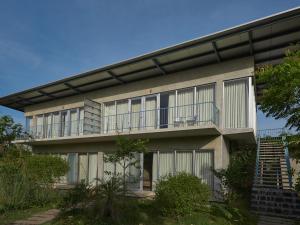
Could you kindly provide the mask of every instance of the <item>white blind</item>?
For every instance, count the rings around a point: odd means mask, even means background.
[[[205,183],[213,187],[213,173],[212,169],[213,165],[212,163],[213,158],[212,156],[212,152],[206,152],[196,151],[195,154],[195,161],[194,159],[195,167],[195,176],[199,177]]]
[[[192,164],[193,155],[191,151],[187,152],[180,152],[180,151],[176,153],[176,172],[184,172],[192,174],[193,172],[193,162]]]
[[[189,88],[191,89],[182,90],[178,91],[177,94],[177,118],[181,118],[181,119],[185,120],[193,116],[193,102],[194,104],[193,98],[194,100],[193,88]]]
[[[118,131],[123,131],[128,130],[129,126],[129,122],[128,105],[128,100],[123,101],[117,102],[117,127]]]
[[[114,131],[115,130],[116,122],[116,113],[115,102],[110,102],[112,103],[106,103],[104,107],[104,131],[105,133]]]
[[[196,112],[197,120],[201,123],[208,123],[213,122],[214,114],[214,85],[207,85],[203,86],[197,87],[196,100]]]
[[[88,170],[87,166],[88,168],[88,162],[87,155],[85,154],[80,154],[79,157],[79,182],[84,181],[86,182],[87,180]]]
[[[237,80],[233,81],[225,82],[224,87],[225,87],[224,94],[224,100],[225,128],[243,128],[247,127],[248,123],[248,88],[248,84],[247,79],[243,79],[241,80]]]
[[[131,129],[134,130],[139,130],[141,128],[142,124],[142,114],[141,109],[142,111],[141,99],[134,99],[136,100],[132,100],[131,105]]]
[[[157,113],[156,108],[157,110],[157,102],[156,97],[147,97],[145,103],[145,128],[148,129],[154,129],[156,126],[157,121],[156,117]]]
[[[99,154],[95,153],[89,153],[88,156],[89,163],[88,174],[89,183],[93,185],[95,185],[97,181],[96,179],[97,177],[97,155]]]

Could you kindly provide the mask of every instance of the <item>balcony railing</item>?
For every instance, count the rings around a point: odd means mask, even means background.
[[[121,114],[102,116],[100,123],[100,129],[94,129],[98,132],[92,132],[94,134],[120,133],[124,132],[150,130],[173,128],[196,127],[211,125],[219,126],[219,111],[213,102],[207,102],[205,103],[201,103],[181,106],[147,110],[135,112],[130,112]],[[70,122],[41,125],[31,127],[26,131],[24,135],[18,138],[22,140],[27,139],[36,139],[53,138],[69,136],[76,136],[88,134],[92,133],[86,133],[84,129],[91,126],[91,120],[75,120]]]
[[[169,128],[175,128],[195,126],[213,125],[213,124],[218,126],[219,115],[219,111],[215,105],[211,102],[204,103],[200,103],[193,105],[185,105],[181,106],[164,108],[148,110],[112,115],[104,116],[102,119],[102,133],[121,132],[144,130],[162,129]]]

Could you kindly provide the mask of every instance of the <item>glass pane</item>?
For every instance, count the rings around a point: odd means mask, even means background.
[[[142,110],[141,99],[135,99],[131,101],[131,129],[134,130],[139,130],[142,126]]]
[[[176,163],[177,169],[176,167],[176,172],[184,172],[192,174],[193,171],[192,166],[193,168],[192,159],[193,155],[192,152],[177,152],[176,155]]]
[[[156,96],[152,96],[154,97],[147,97],[145,103],[145,128],[148,129],[155,129],[157,124],[157,100]]]
[[[202,179],[203,183],[204,182],[212,187],[213,187],[213,173],[212,169],[213,165],[213,156],[212,152],[204,152],[196,151],[195,156],[195,176],[196,176]]]
[[[69,171],[68,174],[68,182],[69,184],[73,184],[77,183],[77,176],[78,170],[77,157],[76,153],[69,153],[68,156]]]
[[[80,154],[79,157],[79,182],[84,181],[86,182],[87,181],[88,171],[88,162],[87,155],[85,154]]]
[[[172,152],[160,152],[159,157],[159,173],[160,177],[163,177],[169,175],[173,175],[174,173],[174,153]]]
[[[248,80],[244,79],[240,80],[227,82],[225,82],[224,99],[225,121],[225,128],[243,128],[247,127],[248,123]]]
[[[97,180],[97,158],[98,154],[96,153],[89,153],[89,183],[93,185],[95,185],[97,181],[96,178]]]

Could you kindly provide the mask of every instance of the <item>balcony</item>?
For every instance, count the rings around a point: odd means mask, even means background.
[[[100,116],[100,121],[92,116],[85,117],[81,120],[75,120],[29,127],[18,140],[31,140],[56,139],[69,137],[70,138],[89,136],[109,136],[121,134],[145,133],[182,130],[197,129],[207,127],[218,127],[219,123],[219,111],[213,102],[205,102],[196,104],[147,110],[111,115]]]

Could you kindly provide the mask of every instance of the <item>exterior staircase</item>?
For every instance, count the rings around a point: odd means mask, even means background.
[[[263,225],[265,224],[272,225],[279,224],[278,221],[284,220],[285,222],[280,224],[293,224],[293,219],[300,219],[300,199],[292,187],[292,178],[290,172],[290,162],[287,145],[285,141],[285,136],[283,136],[283,129],[278,130],[274,130],[260,131],[258,137],[256,168],[256,173],[253,184],[251,204],[252,210],[261,216],[259,224]]]

